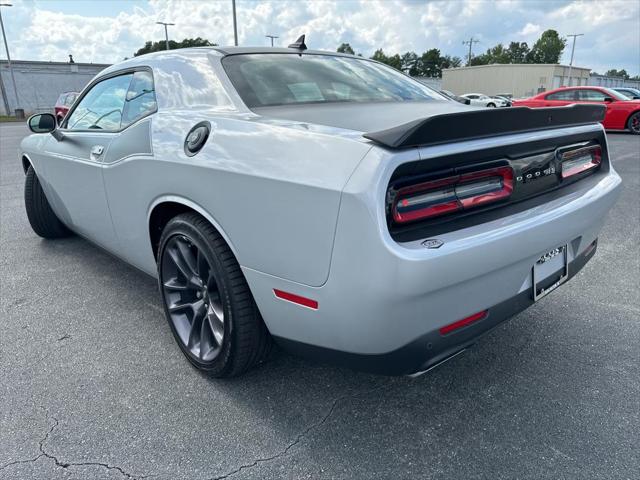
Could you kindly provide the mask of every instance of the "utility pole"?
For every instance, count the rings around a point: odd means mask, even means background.
[[[573,37],[573,42],[570,60],[569,70],[568,75],[568,79],[567,86],[571,86],[571,78],[572,66],[574,55],[576,39],[576,37],[585,35],[583,34],[569,34],[571,35],[567,35],[567,37]]]
[[[470,66],[471,62],[472,54],[472,47],[474,43],[479,43],[479,40],[477,40],[472,37],[468,40],[461,43],[464,45],[469,45],[468,61],[467,66]]]
[[[233,19],[234,39],[234,45],[238,47],[238,35],[237,30],[236,9],[236,4],[235,0],[232,0],[232,9]]]
[[[266,38],[270,38],[271,42],[271,47],[275,46],[274,45],[274,39],[278,39],[279,37],[280,36],[269,35],[265,35]]]
[[[0,3],[0,27],[1,29],[7,57],[7,62],[8,68],[10,72],[11,77],[16,101],[16,109],[19,108],[20,103],[18,91],[16,85],[15,78],[11,62],[8,45],[1,13],[1,7],[10,7],[13,5],[9,3]],[[4,99],[5,107],[7,111],[7,115],[11,115],[8,99],[6,97],[6,93],[2,87],[4,95]]]
[[[175,25],[174,23],[160,22],[156,22],[156,24],[159,24],[164,26],[165,34],[165,38],[166,50],[168,50],[170,49],[169,45],[168,28],[166,27]]]

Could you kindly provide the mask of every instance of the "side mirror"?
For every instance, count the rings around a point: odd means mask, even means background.
[[[56,128],[56,121],[55,116],[49,113],[44,113],[42,114],[36,114],[31,116],[27,121],[28,127],[31,131],[31,132],[39,134],[42,133],[49,133],[53,132]]]
[[[614,102],[614,99],[611,97],[604,97],[604,102],[609,103]]]

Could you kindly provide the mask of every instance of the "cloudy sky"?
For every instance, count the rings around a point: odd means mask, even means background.
[[[307,33],[307,44],[312,48],[333,50],[342,42],[350,42],[356,51],[368,56],[377,48],[393,53],[411,50],[419,52],[435,47],[444,53],[464,57],[466,50],[461,41],[472,36],[481,42],[473,47],[480,53],[499,42],[526,41],[531,45],[543,30],[553,28],[562,34],[585,33],[577,42],[574,64],[591,68],[601,73],[610,68],[624,68],[633,75],[640,74],[640,0],[504,0],[488,1],[466,0],[440,1],[414,0],[320,0],[313,1],[286,0],[236,0],[240,45],[268,45],[266,34],[280,35],[279,45],[287,45],[302,33]],[[169,21],[177,24],[170,28],[170,38],[178,40],[199,36],[222,45],[232,45],[231,0],[13,0],[13,8],[1,7],[12,58],[17,59],[66,61],[70,52],[78,62],[112,63],[130,56],[148,40],[162,40],[165,31],[155,21]],[[563,61],[568,63],[571,50],[567,47]],[[3,48],[0,57],[5,58]]]

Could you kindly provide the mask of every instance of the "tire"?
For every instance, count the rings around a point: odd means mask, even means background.
[[[272,339],[261,317],[247,283],[236,259],[225,241],[206,219],[195,213],[185,213],[171,219],[163,230],[158,248],[158,279],[166,316],[173,334],[182,352],[194,367],[213,377],[220,378],[240,375],[265,360],[271,350]]]
[[[633,113],[629,118],[627,122],[627,127],[630,132],[636,134],[640,134],[640,111]]]
[[[488,106],[486,107],[492,108],[496,108],[496,105],[494,103],[490,103],[486,105]]]
[[[24,197],[27,216],[30,224],[34,232],[42,238],[53,239],[66,237],[71,235],[71,231],[60,221],[51,208],[35,172],[29,165],[26,175],[24,193]]]

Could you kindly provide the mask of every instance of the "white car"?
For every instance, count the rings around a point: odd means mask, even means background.
[[[504,107],[508,105],[504,100],[497,98],[478,93],[468,93],[461,96],[470,100],[470,104],[476,106],[480,106],[493,108],[498,107]]]

